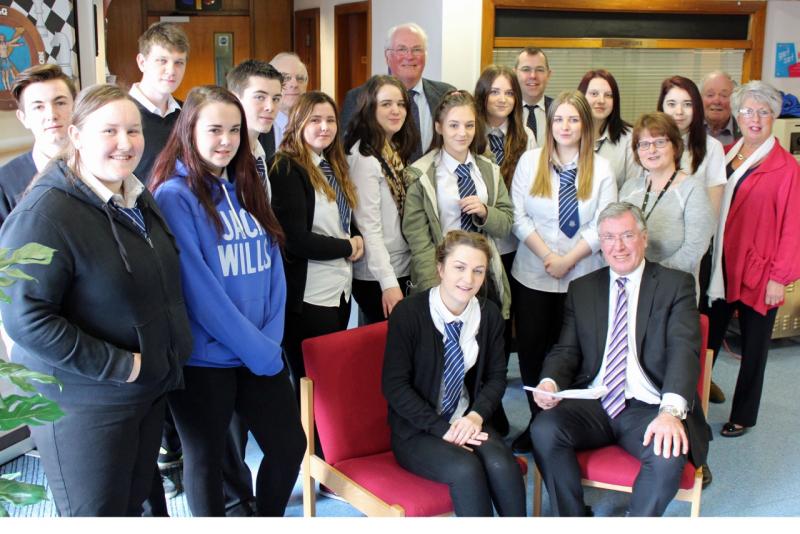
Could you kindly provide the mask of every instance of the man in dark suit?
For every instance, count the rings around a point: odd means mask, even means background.
[[[547,57],[541,49],[529,47],[521,51],[515,64],[515,70],[521,87],[523,99],[523,113],[526,124],[535,134],[537,147],[543,145],[546,133],[546,115],[552,101],[550,97],[544,95],[550,77],[552,73]]]
[[[603,254],[609,266],[570,283],[560,339],[545,360],[535,401],[543,410],[534,420],[531,429],[535,459],[547,486],[555,516],[577,516],[586,514],[575,449],[597,448],[615,442],[643,463],[634,485],[628,516],[660,516],[674,496],[688,455],[697,466],[705,463],[710,435],[696,390],[699,373],[700,330],[692,275],[663,267],[643,259],[648,237],[642,211],[627,202],[611,203],[599,216],[599,233]],[[609,390],[598,400],[558,399],[544,392],[604,386]]]
[[[449,84],[422,78],[427,56],[427,36],[422,28],[413,22],[392,27],[389,31],[385,45],[385,56],[389,72],[401,81],[409,93],[411,104],[410,114],[420,134],[421,143],[410,159],[411,163],[427,151],[433,135],[435,118],[434,113],[443,95],[455,88]],[[364,90],[364,84],[351,90],[346,94],[340,117],[342,132],[346,129],[355,112],[359,96]]]

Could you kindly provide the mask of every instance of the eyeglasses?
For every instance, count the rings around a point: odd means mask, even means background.
[[[402,46],[392,49],[387,49],[395,54],[400,55],[408,55],[409,53],[414,56],[420,56],[424,55],[425,51],[424,47],[414,47],[410,49],[404,46]]]
[[[281,73],[284,83],[288,83],[294,78],[297,83],[304,83],[308,81],[308,76],[303,74],[297,74],[293,75],[288,73]]]
[[[748,119],[752,118],[756,113],[760,118],[764,119],[772,116],[771,110],[766,109],[762,108],[756,111],[750,108],[741,108],[738,112],[739,114]]]
[[[529,74],[533,72],[537,74],[545,74],[548,70],[544,67],[538,67],[532,68],[528,66],[524,66],[517,69],[517,70],[525,74]]]
[[[637,144],[637,149],[640,151],[646,151],[650,149],[651,145],[655,146],[657,149],[661,149],[665,147],[670,141],[666,138],[660,138],[651,142],[649,141],[639,141]]]
[[[612,245],[616,244],[617,240],[622,240],[623,243],[627,245],[632,243],[638,238],[639,234],[631,232],[626,232],[618,235],[610,234],[603,234],[599,235],[600,241],[605,245]]]

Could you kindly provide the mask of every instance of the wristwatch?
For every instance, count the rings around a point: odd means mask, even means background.
[[[685,410],[681,410],[675,406],[669,405],[665,405],[660,407],[659,414],[666,413],[681,420],[685,419],[687,414]]]

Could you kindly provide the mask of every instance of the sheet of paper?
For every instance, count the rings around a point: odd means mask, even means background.
[[[604,396],[608,392],[608,388],[605,386],[600,386],[595,388],[566,390],[554,393],[529,386],[523,386],[524,389],[537,393],[547,395],[554,398],[565,399],[598,399]]]

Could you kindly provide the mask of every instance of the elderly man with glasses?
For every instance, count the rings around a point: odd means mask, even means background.
[[[456,88],[446,83],[422,78],[427,56],[427,36],[422,28],[414,23],[406,23],[391,28],[388,33],[385,45],[385,57],[390,74],[398,78],[409,92],[411,107],[409,111],[420,134],[421,144],[411,156],[409,163],[412,163],[428,150],[433,134],[433,113],[441,98],[445,93]],[[349,91],[346,95],[341,114],[341,124],[343,128],[347,127],[355,111],[358,98],[364,89],[363,85]]]
[[[282,96],[279,106],[279,111],[275,119],[273,129],[275,139],[267,139],[267,134],[260,135],[259,140],[263,146],[267,143],[271,147],[265,147],[265,151],[269,154],[279,147],[288,121],[289,113],[302,95],[307,91],[309,78],[307,68],[298,55],[291,52],[279,52],[269,63],[282,74],[283,79]],[[274,147],[272,151],[268,149]]]

